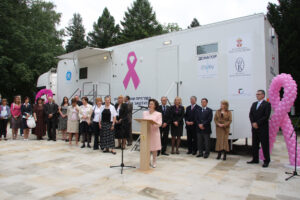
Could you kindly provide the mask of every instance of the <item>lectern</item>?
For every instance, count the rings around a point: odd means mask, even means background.
[[[145,171],[149,170],[150,158],[150,125],[156,122],[152,121],[154,120],[146,119],[134,119],[137,121],[141,124],[141,128],[140,145],[140,170]]]

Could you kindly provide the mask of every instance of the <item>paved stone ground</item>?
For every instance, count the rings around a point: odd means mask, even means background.
[[[110,165],[120,165],[120,151],[115,155],[104,153],[90,149],[82,149],[75,145],[71,146],[62,141],[52,142],[44,140],[36,141],[33,135],[28,142],[21,139],[12,141],[9,134],[9,141],[0,141],[0,200],[13,199],[31,200],[38,199],[48,200],[57,199],[70,199],[74,200],[113,199],[149,200],[156,199],[184,199],[191,200],[210,199],[214,200],[221,199],[242,199],[253,200],[262,199],[271,200],[275,199],[290,200],[300,200],[300,178],[294,178],[287,182],[285,171],[292,171],[284,165],[288,163],[288,156],[284,141],[282,136],[278,136],[272,156],[272,161],[269,168],[263,168],[259,165],[247,165],[246,161],[251,157],[236,155],[229,155],[227,161],[215,160],[216,154],[212,153],[209,159],[198,158],[185,154],[186,149],[181,149],[181,155],[160,156],[158,160],[158,167],[144,174],[136,169],[126,169],[121,176],[119,168],[111,169]],[[139,166],[139,152],[131,152],[128,148],[125,152],[125,164]]]

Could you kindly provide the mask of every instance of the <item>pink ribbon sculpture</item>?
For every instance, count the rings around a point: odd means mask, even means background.
[[[137,58],[135,54],[136,53],[132,51],[132,52],[129,53],[127,59],[127,65],[129,70],[128,71],[126,75],[124,81],[123,79],[123,84],[126,90],[128,85],[130,80],[131,77],[135,88],[136,90],[139,84],[140,84],[140,80],[134,68],[137,62]],[[131,63],[130,57],[133,56],[134,58],[134,59]]]
[[[296,138],[295,133],[291,136],[294,131],[294,129],[290,119],[288,113],[293,105],[295,100],[297,96],[297,85],[290,74],[286,74],[282,73],[273,78],[272,82],[269,89],[269,99],[274,112],[269,121],[269,134],[270,152],[271,154],[276,138],[277,132],[279,131],[279,127],[281,127],[285,140],[288,151],[289,157],[290,165],[295,165],[295,152]],[[297,153],[297,166],[300,166],[300,148],[298,144]],[[284,94],[282,99],[280,101],[280,91],[282,87],[284,90]],[[263,153],[261,148],[260,150],[260,157],[263,161],[264,158]]]
[[[51,90],[49,89],[43,89],[39,91],[36,96],[35,101],[36,102],[38,98],[40,98],[44,95],[48,96],[47,97],[46,102],[45,100],[46,104],[48,101],[48,97],[53,97],[53,94]]]

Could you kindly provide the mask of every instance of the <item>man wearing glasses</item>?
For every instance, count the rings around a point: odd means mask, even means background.
[[[265,91],[263,90],[258,90],[256,94],[257,101],[252,104],[249,115],[252,127],[252,153],[253,159],[250,161],[246,163],[251,164],[258,164],[259,162],[259,144],[261,143],[262,148],[265,160],[264,161],[263,167],[268,167],[270,162],[269,143],[269,119],[271,111],[271,107],[270,103],[264,100],[265,96]]]

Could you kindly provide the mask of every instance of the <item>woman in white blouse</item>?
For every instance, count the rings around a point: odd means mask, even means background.
[[[67,132],[69,135],[69,142],[70,146],[72,143],[73,133],[75,136],[76,145],[78,145],[79,129],[79,115],[78,117],[79,110],[79,106],[77,105],[77,101],[74,97],[71,102],[72,103],[71,106],[68,107],[67,114],[68,118],[67,125]]]
[[[88,103],[88,98],[86,97],[82,97],[82,104],[84,104],[80,106],[79,111],[80,126],[79,126],[81,134],[82,134],[82,144],[81,148],[85,148],[85,142],[87,142],[87,147],[90,148],[91,148],[90,144],[91,140],[91,134],[89,131],[89,127],[91,124],[91,118],[93,111],[93,107],[89,104]]]
[[[102,104],[102,99],[103,98],[99,97],[97,98],[96,99],[96,104],[93,109],[93,124],[94,140],[94,144],[93,148],[94,150],[98,150],[99,148],[99,138],[100,130],[99,123],[100,115],[100,111]]]
[[[114,152],[115,145],[114,126],[115,126],[116,118],[117,113],[114,106],[110,104],[110,97],[106,95],[105,99],[105,103],[102,107],[101,105],[99,121],[100,133],[100,145],[101,149],[105,149],[104,151],[105,153],[110,152],[113,154],[116,154],[115,150]]]

